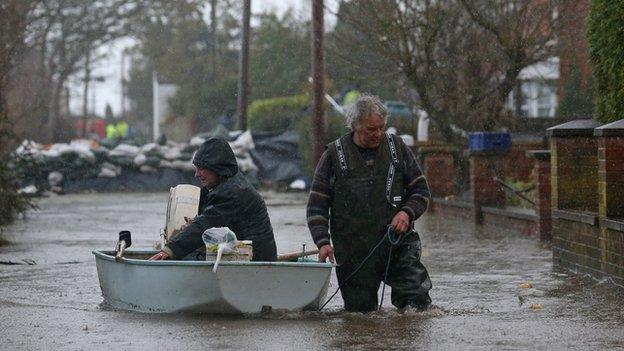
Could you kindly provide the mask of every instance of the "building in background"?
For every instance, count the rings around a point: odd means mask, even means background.
[[[509,95],[505,106],[517,117],[523,119],[535,120],[542,119],[538,129],[560,123],[567,120],[592,117],[593,103],[592,77],[589,61],[588,45],[586,35],[586,23],[589,12],[589,0],[559,2],[553,12],[553,16],[557,18],[556,39],[557,56],[550,59],[525,68],[520,73],[519,84]]]
[[[554,57],[546,61],[537,63],[523,69],[519,75],[519,83],[517,87],[512,90],[507,99],[506,105],[509,110],[514,111],[516,116],[528,118],[554,118],[555,116],[559,98],[557,92],[558,83],[560,79],[559,62],[559,57]]]

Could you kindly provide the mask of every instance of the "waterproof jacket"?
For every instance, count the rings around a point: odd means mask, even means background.
[[[202,188],[200,198],[199,213],[185,229],[167,244],[164,251],[176,258],[181,258],[203,246],[202,234],[207,229],[214,227],[227,227],[234,232],[239,240],[253,240],[253,261],[276,261],[276,247],[272,228],[265,203],[263,199],[238,170],[236,159],[229,145],[223,139],[208,139],[200,148],[192,161],[195,165],[215,172],[220,178],[218,185],[211,189]]]

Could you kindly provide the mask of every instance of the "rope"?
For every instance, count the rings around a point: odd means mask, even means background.
[[[389,252],[385,271],[381,297],[379,306],[377,310],[381,310],[383,303],[388,273],[391,259],[392,255],[392,251],[393,247],[397,245],[401,241],[402,237],[401,235],[397,235],[393,241],[392,236],[392,231],[389,225],[387,231],[386,236],[391,245],[389,249]],[[410,230],[406,235],[410,233],[411,229]]]
[[[343,284],[349,281],[363,266],[366,262],[373,254],[377,249],[387,238],[390,244],[391,244],[389,254],[388,261],[386,267],[384,278],[384,285],[382,291],[382,295],[381,302],[379,306],[380,309],[383,302],[383,293],[385,290],[385,281],[387,278],[392,251],[392,247],[397,245],[402,239],[402,235],[398,235],[393,239],[391,233],[393,233],[390,225],[388,224],[386,234],[381,239],[373,248],[369,253],[362,261],[354,271],[343,281]],[[320,311],[333,299],[340,289],[340,285],[331,296],[326,301],[319,309]],[[411,229],[403,235],[409,235],[412,231]]]

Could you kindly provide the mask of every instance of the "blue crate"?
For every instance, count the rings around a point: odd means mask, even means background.
[[[501,152],[508,151],[511,146],[511,139],[509,133],[491,132],[474,132],[468,134],[468,141],[469,151],[496,151]]]

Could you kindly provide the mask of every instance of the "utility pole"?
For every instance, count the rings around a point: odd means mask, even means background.
[[[88,112],[89,114],[88,107],[88,101],[89,85],[91,77],[90,76],[91,71],[90,68],[90,52],[92,51],[88,47],[85,58],[85,72],[83,94],[83,103],[82,132],[82,136],[84,139],[87,135],[87,130]]]
[[[217,47],[218,43],[217,34],[216,9],[217,4],[217,0],[211,0],[211,11],[210,15],[211,21],[211,34],[212,38],[211,53],[211,68],[212,80],[216,82],[217,76]]]
[[[121,98],[120,115],[120,119],[124,120],[125,118],[125,49],[123,49],[121,53],[121,79],[120,83],[121,87]]]
[[[159,86],[157,74],[155,70],[152,72],[153,100],[153,141],[157,141],[160,135],[160,117],[159,94]]]
[[[312,0],[312,60],[313,96],[313,114],[312,118],[313,138],[313,148],[312,169],[314,169],[324,150],[325,136],[324,102],[323,103],[324,93],[324,70],[323,59],[324,55],[323,50],[324,21],[323,14],[324,8],[322,0]]]
[[[237,107],[238,125],[240,129],[245,130],[247,129],[247,101],[249,92],[248,75],[249,58],[250,22],[251,0],[244,0],[242,31],[242,42],[239,63],[239,79],[238,88]]]

